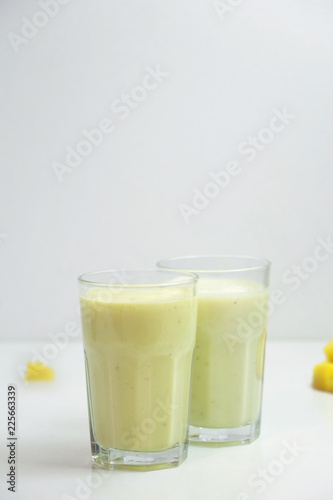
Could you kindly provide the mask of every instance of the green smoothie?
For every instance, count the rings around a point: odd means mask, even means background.
[[[186,437],[188,420],[190,376],[195,337],[197,302],[189,288],[167,289],[156,292],[145,289],[114,291],[103,291],[93,288],[87,291],[86,297],[80,297],[81,306],[90,416],[95,440],[102,448],[144,452],[166,450],[183,443]]]
[[[197,335],[193,361],[192,392],[190,422],[192,426],[211,428],[226,428],[237,427],[256,422],[260,413],[268,307],[268,289],[254,282],[230,280],[209,280],[199,279],[199,286]]]

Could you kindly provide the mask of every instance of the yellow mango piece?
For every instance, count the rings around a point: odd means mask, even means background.
[[[28,362],[27,367],[25,378],[26,381],[42,381],[53,380],[54,378],[54,374],[53,369],[46,366],[41,363],[32,362]]]
[[[324,349],[324,351],[326,355],[328,361],[333,362],[333,340],[331,340]]]
[[[314,367],[313,378],[313,387],[316,389],[333,393],[333,363],[326,361],[319,364]]]

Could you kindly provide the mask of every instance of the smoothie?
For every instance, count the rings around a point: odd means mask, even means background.
[[[210,428],[227,428],[243,426],[256,422],[260,414],[268,308],[268,290],[261,285],[253,282],[232,280],[210,280],[200,279],[199,284],[197,335],[193,361],[192,392],[190,422],[192,426]]]
[[[191,368],[195,337],[197,302],[189,288],[167,289],[156,292],[147,289],[123,290],[119,293],[91,288],[85,297],[80,297],[86,366],[90,420],[95,442],[101,447],[142,452],[166,450],[184,443],[187,433]]]

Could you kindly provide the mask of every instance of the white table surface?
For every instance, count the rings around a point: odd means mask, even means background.
[[[190,445],[188,459],[178,468],[151,472],[109,471],[91,468],[82,344],[73,340],[66,348],[58,352],[49,363],[55,370],[55,381],[25,384],[19,372],[20,367],[33,357],[32,349],[41,350],[45,344],[31,343],[1,343],[0,452],[0,498],[20,500],[72,500],[76,499],[111,500],[141,499],[148,500],[250,500],[254,499],[291,500],[333,500],[333,395],[311,389],[312,366],[324,360],[323,348],[327,341],[305,342],[269,342],[267,346],[264,396],[261,437],[255,442],[245,446],[213,448]],[[6,442],[7,434],[7,386],[11,382],[17,386],[18,400],[17,458],[18,462],[16,493],[7,491],[6,476],[8,471]]]

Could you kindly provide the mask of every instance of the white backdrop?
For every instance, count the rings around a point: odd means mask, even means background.
[[[1,5],[1,106],[2,146],[0,204],[0,321],[2,338],[48,339],[79,322],[76,278],[79,274],[98,269],[152,267],[159,258],[194,253],[237,253],[264,256],[272,261],[273,306],[270,321],[270,336],[277,338],[333,338],[333,199],[332,195],[333,71],[333,2],[328,0],[228,0],[215,2],[207,0],[2,0]]]

